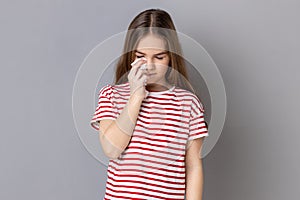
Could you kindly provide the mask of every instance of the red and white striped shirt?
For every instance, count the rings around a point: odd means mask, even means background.
[[[171,89],[158,92],[150,91],[148,95],[142,102],[134,131],[131,140],[126,148],[117,159],[110,159],[107,171],[107,178],[105,195],[104,199],[184,199],[185,193],[185,157],[187,141],[206,136],[208,136],[208,131],[204,121],[204,109],[198,97],[189,91],[173,86]],[[91,121],[91,126],[98,131],[99,129],[99,121],[103,119],[116,119],[129,99],[130,93],[130,89],[129,82],[117,85],[112,85],[108,84],[101,88],[98,98],[98,105]]]

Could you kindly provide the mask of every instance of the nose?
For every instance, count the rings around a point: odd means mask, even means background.
[[[147,59],[147,63],[146,61],[147,66],[147,70],[150,71],[154,69],[155,69],[155,65],[154,61],[153,63],[151,59]]]

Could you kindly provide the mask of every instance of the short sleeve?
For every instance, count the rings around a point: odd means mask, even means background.
[[[99,121],[103,119],[110,119],[114,120],[117,118],[118,114],[116,107],[112,100],[113,98],[113,90],[111,85],[109,84],[108,84],[101,88],[98,94],[98,104],[92,118],[90,122],[90,124],[94,129],[98,131],[99,129]]]
[[[204,118],[204,113],[205,111],[202,104],[198,98],[197,96],[194,96],[191,103],[191,109],[189,125],[189,135],[188,140],[191,140],[199,138],[206,136],[209,136],[208,131]]]

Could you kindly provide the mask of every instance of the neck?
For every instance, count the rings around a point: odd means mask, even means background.
[[[168,90],[173,86],[167,83],[164,85],[153,83],[149,83],[151,84],[147,84],[146,87],[147,90],[150,91],[156,92]]]

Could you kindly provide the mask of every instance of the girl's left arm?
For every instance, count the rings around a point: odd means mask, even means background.
[[[188,142],[187,146],[188,146],[187,150],[186,151],[185,165],[186,169],[186,200],[202,200],[203,187],[204,177],[203,179],[203,174],[202,161],[200,156],[200,152],[204,137],[201,137]]]

